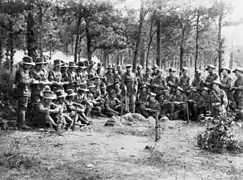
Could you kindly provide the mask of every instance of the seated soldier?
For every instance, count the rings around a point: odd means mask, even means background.
[[[155,93],[150,93],[150,97],[148,99],[148,103],[146,107],[146,111],[148,112],[149,116],[151,116],[155,118],[156,118],[156,115],[160,115],[160,106],[159,102],[155,99],[156,95]]]
[[[189,96],[188,97],[188,106],[190,115],[190,119],[193,120],[197,120],[198,116],[201,114],[205,114],[206,112],[207,101],[206,100],[204,97],[205,96],[200,95],[196,88],[192,88]],[[203,92],[203,90],[199,90],[202,92]]]
[[[61,110],[61,115],[63,116],[61,116],[63,119],[64,124],[66,125],[65,129],[68,130],[68,128],[73,126],[73,119],[70,117],[68,112],[67,111],[66,102],[65,104],[65,99],[67,95],[68,94],[63,91],[65,90],[58,90],[56,93],[57,97],[57,101],[56,103],[59,107]]]
[[[162,70],[160,70],[162,69],[158,70],[158,74],[152,79],[151,84],[151,91],[156,94],[156,99],[158,99],[158,97],[162,94],[163,88],[164,90],[166,86],[166,82],[165,78],[162,77]]]
[[[42,99],[39,103],[36,109],[35,114],[33,121],[33,125],[44,125],[49,124],[50,128],[53,129],[53,126],[56,127],[58,126],[54,120],[58,116],[56,116],[59,112],[60,110],[57,105],[52,102],[52,100],[56,99],[56,94],[53,92],[47,89],[48,90],[44,90],[42,94]]]
[[[168,86],[167,88],[163,90],[163,94],[161,96],[160,94],[159,101],[161,109],[161,115],[173,114],[172,113],[172,104],[171,106],[172,102],[172,96],[170,92],[171,92],[171,90]]]
[[[177,87],[176,94],[173,96],[172,101],[173,103],[171,105],[172,110],[171,110],[173,113],[173,119],[183,118],[181,119],[186,120],[187,118],[187,98],[185,94],[183,89],[181,87]]]
[[[119,115],[121,111],[121,103],[116,96],[116,94],[114,90],[111,90],[110,94],[106,97],[105,104],[105,114],[109,117],[111,117],[115,115]]]
[[[144,84],[140,86],[140,90],[138,94],[138,98],[136,102],[136,112],[140,113],[141,114],[145,117],[149,117],[149,115],[147,111],[146,110],[146,106],[148,102],[149,94],[148,88],[146,84]]]
[[[217,117],[219,115],[225,114],[226,112],[226,108],[228,104],[228,99],[226,93],[219,87],[221,84],[219,80],[218,79],[212,82],[212,87],[210,91],[209,92],[209,96],[211,103],[212,113],[213,117]]]
[[[123,100],[123,93],[121,87],[120,88],[120,83],[118,82],[116,82],[114,88],[114,89],[116,93],[117,98],[121,101]]]
[[[79,103],[74,102],[75,96],[78,94],[76,93],[75,93],[73,89],[68,89],[67,92],[66,104],[68,112],[69,112],[69,116],[73,119],[75,119],[75,123],[80,121],[82,123],[77,125],[88,125],[92,124],[92,123],[85,114],[85,106]]]

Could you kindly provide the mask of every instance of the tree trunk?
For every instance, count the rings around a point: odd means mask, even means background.
[[[92,56],[91,43],[91,39],[92,41],[91,36],[89,30],[89,24],[88,20],[84,21],[86,22],[85,31],[86,29],[86,34],[87,48],[88,61],[91,62]]]
[[[156,63],[159,67],[160,65],[160,43],[161,37],[160,39],[161,29],[161,22],[158,16],[156,22],[157,31],[156,42],[157,42],[156,45],[157,54],[156,59]]]
[[[32,7],[31,7],[32,5],[30,4],[31,11],[30,9],[27,16],[27,44],[28,56],[33,57],[31,58],[35,59],[37,55],[36,54],[37,44],[36,39],[36,35],[34,29],[34,19],[32,11]]]
[[[153,20],[151,20],[150,28],[149,35],[149,40],[147,49],[146,62],[146,67],[148,67],[149,61],[150,48],[152,43],[153,37],[152,31],[153,27]]]
[[[195,48],[196,46],[195,57],[195,63],[194,61],[195,65],[194,63],[195,69],[195,73],[198,67],[197,66],[198,57],[199,49],[199,25],[200,15],[198,10],[197,12],[196,27],[196,44]]]
[[[81,21],[81,17],[78,17],[77,23],[76,26],[76,38],[75,43],[74,58],[74,62],[77,63],[77,58],[79,43],[79,38],[80,34],[79,33]]]
[[[145,44],[144,40],[141,44],[140,51],[140,63],[144,68],[145,62],[145,50],[146,52],[145,47],[144,42]]]
[[[12,20],[9,20],[9,25],[8,23],[9,27],[8,42],[7,47],[10,52],[9,55],[9,66],[11,73],[13,69],[13,65],[14,49],[14,35],[13,28],[13,24]]]
[[[185,29],[186,28],[182,27],[181,32],[181,39],[180,48],[180,52],[179,67],[181,72],[183,67],[183,63],[184,49],[184,40],[185,36],[184,38],[185,34]]]
[[[220,11],[218,25],[218,29],[219,27],[218,32],[218,67],[219,65],[218,69],[219,75],[220,73],[220,72],[222,64],[222,55],[223,49],[222,45],[223,47],[222,32],[222,28],[223,12],[223,5],[221,1],[220,3]]]
[[[42,30],[43,19],[43,11],[41,7],[39,7],[39,27],[40,31],[39,36],[39,48],[40,56],[43,57],[43,48],[42,45],[43,47],[42,43],[42,39],[43,35],[42,37],[43,29]]]
[[[141,0],[141,4],[140,15],[139,24],[137,38],[136,47],[135,45],[133,60],[133,72],[135,72],[136,71],[137,63],[138,54],[140,45],[142,32],[144,19],[145,15],[144,10],[144,0]]]

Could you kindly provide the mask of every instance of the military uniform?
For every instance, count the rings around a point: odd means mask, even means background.
[[[166,80],[160,75],[156,76],[153,80],[152,78],[151,85],[152,89],[151,91],[157,95],[157,99],[156,97],[157,100],[158,96],[162,94],[164,88],[165,90],[166,86]]]
[[[69,64],[69,68],[70,68],[68,72],[68,84],[64,87],[67,89],[76,89],[78,81],[78,78],[75,68],[79,67],[77,66],[76,65],[74,62],[70,62]]]
[[[236,80],[234,84],[234,89],[235,87],[233,97],[236,103],[236,108],[239,110],[243,110],[243,78],[242,74],[236,79]],[[238,71],[242,71],[241,73],[243,73],[243,71],[240,69],[238,70],[237,68],[234,72],[237,70]]]
[[[167,76],[166,79],[167,84],[171,89],[171,93],[174,94],[176,90],[176,86],[177,87],[179,83],[179,79],[175,76],[174,75],[172,76]]]
[[[18,114],[17,121],[17,126],[20,128],[28,128],[25,124],[26,114],[28,105],[28,101],[31,96],[31,90],[30,85],[33,80],[30,78],[29,69],[25,69],[24,66],[27,65],[34,65],[33,61],[31,57],[24,57],[22,63],[23,67],[21,67],[16,71],[15,82],[16,88],[16,92],[15,92],[18,99],[18,107],[17,116]]]
[[[183,89],[178,87],[177,90],[181,91],[181,94],[180,95],[176,94],[172,97],[173,104],[172,102],[171,106],[172,110],[171,110],[174,114],[174,119],[176,119],[180,117],[185,120],[186,120],[187,116],[187,96],[183,93]]]
[[[201,90],[203,88],[204,84],[204,80],[200,77],[196,77],[192,82],[192,86],[196,88],[197,90]]]
[[[148,101],[147,105],[146,106],[146,110],[150,117],[151,116],[153,117],[156,118],[157,113],[160,114],[160,110],[161,110],[159,102],[155,99],[156,94],[152,93],[151,93],[149,98]],[[154,98],[152,101],[151,98]]]
[[[232,83],[232,79],[228,76],[223,76],[221,80],[221,89],[225,91],[227,95],[228,99],[232,99],[231,89]]]
[[[149,117],[149,115],[147,111],[146,110],[147,102],[148,104],[149,94],[148,89],[144,92],[142,91],[138,93],[138,98],[136,104],[136,111],[141,114],[145,117]],[[144,84],[141,88],[147,88]]]
[[[185,91],[189,90],[190,88],[190,77],[186,75],[187,76],[181,76],[179,82],[179,86]]]
[[[136,75],[133,73],[127,74],[129,73],[125,73],[123,77],[123,81],[122,82],[123,86],[125,86],[127,90],[127,96],[128,100],[126,101],[128,101],[130,105],[130,108],[134,114],[135,110],[136,95],[137,91],[137,82]],[[131,65],[128,65],[127,68],[131,68]]]
[[[105,100],[105,114],[110,117],[115,116],[113,115],[118,115],[120,113],[121,109],[121,103],[115,96],[114,98],[110,96],[107,96]]]
[[[54,68],[53,70],[49,72],[49,76],[48,78],[50,82],[54,82],[53,83],[51,87],[52,91],[55,92],[59,90],[63,90],[64,88],[62,87],[64,86],[58,83],[61,83],[62,79],[62,72],[61,74],[60,70],[56,69],[57,67],[62,65],[61,61],[59,60],[55,60],[54,63]]]
[[[172,108],[172,95],[171,95],[169,90],[164,90],[164,91],[163,95],[160,95],[159,101],[161,110],[161,114],[164,115],[168,114],[167,113],[171,114],[173,109]]]

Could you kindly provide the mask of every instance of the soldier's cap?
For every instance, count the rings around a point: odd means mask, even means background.
[[[142,69],[142,66],[141,65],[137,65],[137,69],[140,70]]]
[[[218,77],[218,79],[213,81],[212,84],[221,85],[221,83],[219,79]]]
[[[68,67],[68,63],[63,63],[61,67],[62,68],[67,68]]]
[[[183,88],[179,87],[177,87],[177,91],[178,90],[182,92],[184,91]]]
[[[169,72],[176,72],[176,70],[172,67],[170,67],[169,70]]]
[[[234,73],[237,71],[243,73],[243,68],[237,67],[236,67],[233,72]]]
[[[211,67],[211,69],[215,69],[217,68],[213,65],[210,64],[206,66],[208,67],[205,68],[205,70],[209,70]]]
[[[132,65],[131,64],[127,64],[126,66],[127,70],[128,68],[132,68]]]
[[[57,98],[56,94],[52,91],[50,90],[45,90],[41,93],[41,97],[45,99],[48,99],[53,100]]]
[[[35,64],[37,65],[42,64],[47,64],[47,63],[43,58],[39,57],[37,57],[36,60]]]
[[[28,56],[24,56],[22,60],[22,64],[34,66],[35,64],[33,61],[32,57]]]
[[[152,92],[149,94],[153,97],[157,96],[156,95],[156,94]]]
[[[61,98],[64,97],[64,99],[67,95],[67,93],[63,90],[59,90],[57,91],[56,92],[57,98]]]
[[[69,67],[72,68],[77,68],[78,66],[74,63],[76,62],[69,62]]]
[[[188,68],[187,67],[183,67],[182,70],[183,71],[188,71]]]
[[[142,89],[143,88],[148,88],[147,84],[142,84],[140,88]]]
[[[54,61],[54,66],[56,67],[57,66],[61,66],[63,64],[61,60],[57,59],[55,60]]]
[[[112,64],[109,64],[107,68],[108,69],[113,69],[113,68]]]
[[[156,64],[154,64],[152,68],[153,69],[159,68],[158,67],[158,65]]]
[[[228,72],[229,75],[231,72],[231,70],[227,67],[222,67],[220,71],[221,73],[224,69],[225,70]]]
[[[84,92],[89,92],[89,89],[88,89],[86,84],[80,84],[79,89],[79,91]]]
[[[70,89],[66,90],[66,92],[68,97],[72,96],[76,96],[78,94],[76,93],[75,93],[73,89]]]
[[[46,85],[43,89],[43,91],[47,90],[51,91],[51,89],[49,85]]]

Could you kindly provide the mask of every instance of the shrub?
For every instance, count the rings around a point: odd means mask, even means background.
[[[234,116],[224,115],[223,115],[212,121],[216,124],[209,126],[207,126],[206,130],[197,136],[197,140],[198,146],[209,151],[217,153],[229,152],[234,153],[239,153],[243,152],[243,149],[242,142],[236,139],[235,134],[235,132],[232,126],[234,123]]]

